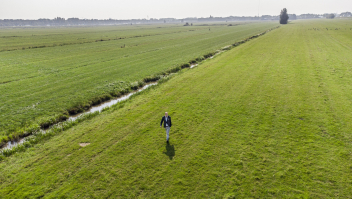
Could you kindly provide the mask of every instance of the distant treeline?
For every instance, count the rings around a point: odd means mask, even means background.
[[[319,14],[304,14],[297,16],[297,19],[305,19],[322,18],[333,18],[337,17],[341,18],[348,17],[352,17],[352,13],[350,12],[342,12],[344,13],[336,14],[331,13]]]
[[[11,26],[84,26],[107,25],[119,25],[148,24],[173,23],[181,23],[212,22],[219,22],[242,21],[265,20],[275,20],[279,21],[280,19],[279,15],[275,16],[269,15],[262,15],[261,17],[255,16],[254,17],[248,16],[239,16],[219,17],[215,17],[211,16],[206,18],[183,18],[185,19],[168,18],[154,19],[156,18],[144,19],[118,20],[116,19],[106,19],[102,20],[96,19],[89,19],[69,18],[67,19],[59,17],[52,19],[24,20],[26,19],[8,19],[0,20],[0,26],[6,27]],[[304,19],[323,18],[327,18],[332,15],[330,13],[326,14],[303,14],[299,15],[293,14],[289,14],[289,20]],[[338,15],[333,14],[336,17],[352,17],[352,12],[345,12]]]

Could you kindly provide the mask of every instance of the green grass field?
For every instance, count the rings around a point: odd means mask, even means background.
[[[183,70],[168,81],[145,91],[129,100],[99,115],[30,148],[0,161],[0,198],[197,198],[351,198],[352,192],[352,69],[352,36],[348,27],[352,27],[352,20],[314,20],[310,21],[296,21],[224,53],[211,60],[207,60],[196,68]],[[171,115],[173,124],[169,146],[165,142],[165,131],[159,128],[160,119],[166,110]],[[341,29],[337,30],[310,30],[316,28],[322,29],[327,26]],[[82,148],[79,143],[91,143]]]
[[[8,139],[7,135],[17,135],[20,128],[38,124],[44,124],[68,114],[68,111],[76,112],[87,108],[101,99],[107,99],[124,91],[137,81],[141,81],[148,76],[155,76],[179,65],[183,64],[228,45],[277,26],[277,23],[239,23],[235,26],[228,26],[224,24],[218,24],[206,26],[201,25],[185,27],[178,25],[165,25],[157,26],[153,25],[129,26],[97,27],[30,28],[0,29],[0,72],[0,139]],[[80,38],[86,38],[82,42]]]
[[[183,24],[169,24],[147,25],[140,25],[100,26],[85,26],[81,27],[77,26],[69,27],[49,27],[43,28],[43,27],[9,28],[3,28],[0,32],[0,51],[9,51],[18,50],[39,48],[59,46],[90,43],[115,40],[122,40],[143,37],[153,37],[158,35],[162,35],[180,33],[184,33],[190,31],[207,30],[211,27],[223,27],[230,24],[235,26],[239,25],[254,24],[250,22],[235,22],[231,23],[210,23],[208,24],[200,23],[193,26],[184,27]]]

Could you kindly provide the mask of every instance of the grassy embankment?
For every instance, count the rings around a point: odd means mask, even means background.
[[[132,87],[136,88],[147,81],[159,78],[160,74],[177,69],[176,67],[238,41],[276,26],[274,23],[258,23],[233,26],[220,25],[207,27],[201,26],[184,27],[167,25],[160,28],[156,26],[121,27],[60,28],[8,29],[0,30],[0,49],[12,48],[12,50],[0,52],[0,112],[0,140],[14,139],[26,131],[18,129],[26,126],[31,130],[54,123],[59,120],[67,117],[68,113],[76,113],[88,108],[92,105],[127,92]],[[56,44],[56,47],[31,48],[35,46],[41,46],[44,41],[48,46]],[[88,43],[73,43],[74,40],[78,42],[80,38],[87,38]],[[100,40],[100,36],[108,41],[94,42]],[[115,36],[126,38],[114,40]],[[13,50],[20,48],[21,44],[25,50]],[[5,37],[13,35],[17,37]]]
[[[133,198],[137,197],[148,198],[236,197],[317,198],[349,198],[352,194],[351,132],[352,106],[352,89],[351,52],[352,40],[348,31],[316,31],[307,29],[328,25],[342,27],[347,24],[352,26],[352,21],[297,21],[220,55],[216,59],[207,61],[194,69],[183,71],[167,82],[136,96],[119,106],[56,136],[26,151],[7,158],[0,163],[0,195],[6,198],[44,197],[97,198],[109,197]],[[173,119],[170,145],[166,145],[164,131],[158,127],[163,111],[168,111]],[[85,147],[80,147],[79,143],[91,143]]]

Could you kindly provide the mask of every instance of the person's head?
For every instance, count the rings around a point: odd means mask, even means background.
[[[165,112],[165,116],[168,117],[168,112]]]

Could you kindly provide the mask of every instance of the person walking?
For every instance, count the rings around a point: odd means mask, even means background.
[[[161,128],[163,123],[164,123],[164,127],[166,131],[166,142],[169,143],[169,132],[172,125],[171,118],[168,114],[169,113],[165,112],[165,116],[163,116],[161,120],[160,126]]]

